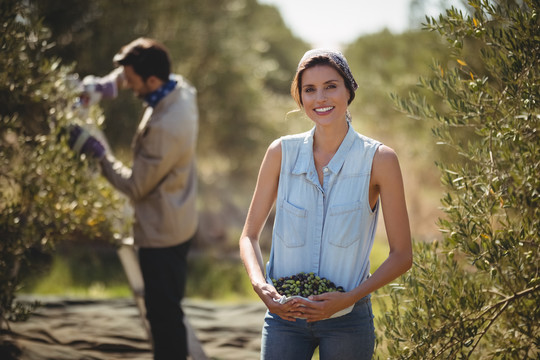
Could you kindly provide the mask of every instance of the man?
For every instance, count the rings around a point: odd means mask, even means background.
[[[153,340],[155,359],[185,359],[187,355],[187,335],[183,320],[184,315],[180,303],[184,295],[186,276],[186,256],[198,225],[196,206],[196,175],[195,152],[198,127],[198,111],[196,101],[196,90],[180,76],[170,76],[171,63],[167,49],[155,40],[140,37],[123,47],[114,57],[113,61],[119,68],[104,78],[87,78],[85,88],[99,94],[99,98],[116,96],[117,88],[126,87],[131,89],[136,96],[144,100],[147,106],[132,143],[133,167],[128,168],[116,161],[105,149],[99,141],[80,128],[74,128],[71,132],[70,144],[73,148],[99,160],[103,174],[113,186],[128,196],[133,203],[135,220],[133,229],[134,241],[139,250],[139,259],[145,286],[145,303]]]

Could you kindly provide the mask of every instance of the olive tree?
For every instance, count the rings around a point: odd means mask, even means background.
[[[8,0],[0,2],[0,41],[2,55],[0,59],[0,295],[0,327],[8,326],[8,321],[20,319],[28,312],[28,308],[17,303],[15,297],[20,285],[19,269],[32,266],[27,257],[31,251],[48,252],[60,241],[93,240],[112,241],[116,233],[124,231],[125,227],[117,214],[123,202],[97,173],[95,164],[73,153],[67,145],[65,128],[73,122],[98,124],[101,115],[99,109],[92,109],[90,116],[76,110],[76,82],[70,74],[72,67],[60,65],[60,59],[48,56],[48,51],[55,45],[49,41],[49,31],[42,26],[25,1]]]
[[[431,76],[420,79],[420,86],[437,95],[443,102],[434,104],[413,93],[407,98],[394,97],[398,107],[414,118],[435,120],[433,131],[438,143],[451,155],[438,163],[446,190],[441,200],[446,215],[440,219],[443,241],[416,244],[413,268],[396,283],[388,287],[390,297],[384,315],[380,320],[385,338],[383,353],[390,358],[413,359],[493,358],[498,359],[536,359],[540,357],[540,273],[540,152],[539,105],[540,39],[539,4],[536,0],[514,1],[469,0],[470,16],[452,8],[437,18],[428,18],[424,28],[438,33],[448,41],[455,58],[453,65],[434,63]]]

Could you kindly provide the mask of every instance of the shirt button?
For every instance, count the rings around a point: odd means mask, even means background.
[[[329,171],[329,170],[326,166],[323,170],[325,173]]]

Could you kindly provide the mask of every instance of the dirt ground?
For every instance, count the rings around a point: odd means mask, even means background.
[[[113,360],[118,359],[147,360],[152,359],[150,347],[142,321],[133,299],[95,300],[39,297],[41,305],[26,322],[10,323],[11,333],[2,333],[3,340],[9,340],[14,343],[21,353],[15,357],[0,354],[2,359],[41,360],[49,359],[60,360]],[[204,301],[184,299],[184,307],[188,320],[208,359],[222,360],[251,360],[259,359],[261,329],[265,310],[263,302],[240,304],[221,304]]]

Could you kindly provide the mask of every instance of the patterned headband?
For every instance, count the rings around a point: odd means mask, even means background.
[[[352,74],[346,59],[344,55],[340,52],[335,50],[323,49],[313,49],[306,52],[302,58],[299,63],[298,68],[309,59],[320,56],[324,56],[329,58],[333,60],[339,67],[344,73],[351,84],[353,89],[356,90],[358,86]]]

